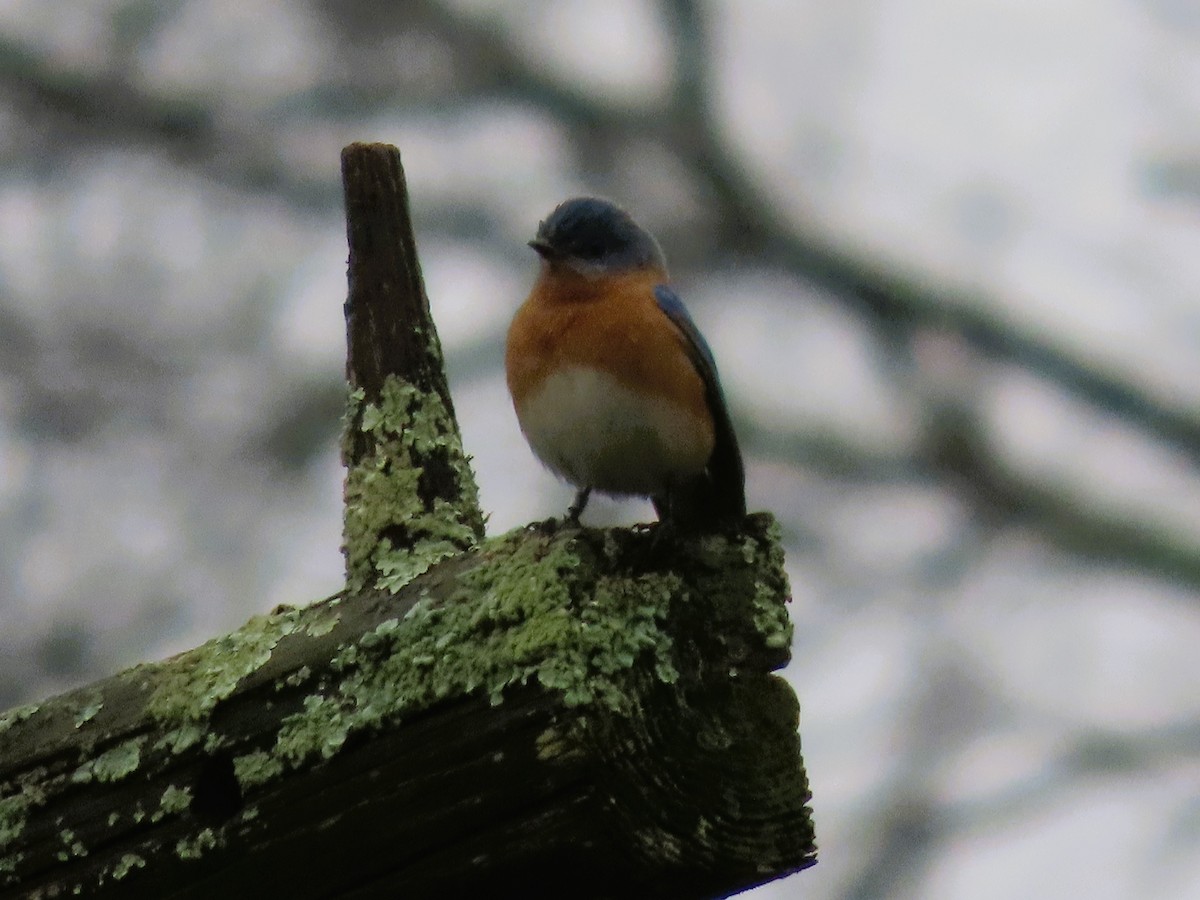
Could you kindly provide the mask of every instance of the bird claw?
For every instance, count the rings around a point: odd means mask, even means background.
[[[580,489],[577,493],[574,502],[568,509],[567,514],[563,521],[564,525],[576,528],[580,527],[580,518],[587,505],[592,488],[589,486]]]

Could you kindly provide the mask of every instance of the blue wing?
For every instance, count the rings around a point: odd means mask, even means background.
[[[656,302],[659,308],[684,335],[690,359],[704,382],[707,403],[714,422],[715,442],[706,472],[693,484],[682,486],[665,500],[667,517],[702,527],[711,523],[745,516],[744,469],[740,451],[729,415],[712,352],[678,295],[666,285],[659,285],[654,288]],[[660,516],[665,512],[660,506]]]
[[[709,346],[694,322],[682,301],[672,289],[665,285],[657,285],[654,290],[657,305],[682,332],[688,341],[690,354],[707,387],[711,384],[719,387],[715,360]]]

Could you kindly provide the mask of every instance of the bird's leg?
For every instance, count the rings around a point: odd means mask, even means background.
[[[587,505],[592,490],[591,486],[581,488],[577,493],[574,502],[569,508],[565,520],[565,524],[579,526],[580,522],[580,518]]]
[[[665,523],[671,520],[671,500],[669,491],[664,493],[652,496],[651,500],[660,523]]]
[[[673,512],[672,493],[668,491],[651,498],[659,520],[657,527],[653,531],[649,543],[650,553],[657,553],[659,549],[664,543],[669,544],[675,536],[677,530]]]

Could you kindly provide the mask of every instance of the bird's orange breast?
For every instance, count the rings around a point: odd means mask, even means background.
[[[670,485],[704,470],[714,447],[714,426],[703,383],[688,354],[686,340],[655,302],[654,286],[664,281],[662,272],[650,271],[592,280],[576,275],[556,275],[552,269],[545,271],[509,329],[506,354],[507,382],[521,426],[537,457],[573,484],[618,494],[661,495]]]
[[[657,305],[653,288],[665,280],[660,272],[653,270],[594,280],[545,272],[514,318],[507,336],[506,365],[508,385],[518,411],[524,399],[541,385],[547,376],[569,366],[603,371],[632,390],[659,397],[702,420],[710,420],[703,382],[687,354],[685,339]]]

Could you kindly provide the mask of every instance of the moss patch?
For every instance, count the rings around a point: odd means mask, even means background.
[[[74,723],[76,728],[80,728],[96,716],[103,707],[103,700],[101,695],[97,691],[87,695],[80,705],[76,714]]]
[[[160,800],[160,811],[165,814],[169,814],[181,812],[187,809],[192,799],[191,789],[187,787],[181,788],[171,785],[164,790]]]
[[[265,783],[279,776],[283,771],[283,765],[281,761],[269,752],[255,751],[234,758],[233,764],[235,777],[240,787],[243,792],[254,786]]]
[[[17,839],[23,833],[28,816],[33,809],[45,802],[45,796],[41,788],[33,785],[23,785],[19,793],[0,799],[0,851]]]
[[[2,738],[6,731],[36,714],[41,707],[37,704],[27,704],[29,705],[18,706],[0,714],[0,738]]]
[[[179,840],[175,845],[175,853],[182,860],[198,859],[206,852],[216,847],[221,843],[215,831],[211,828],[206,827],[191,837]]]
[[[71,779],[73,783],[83,784],[94,780],[102,782],[117,781],[137,770],[140,761],[141,748],[147,739],[145,735],[121,743],[93,759],[84,761],[73,773]]]
[[[766,530],[762,543],[748,536],[743,539],[743,550],[747,563],[752,563],[758,558],[759,548],[765,546],[767,551],[765,563],[757,570],[753,600],[753,623],[764,639],[765,646],[775,649],[790,648],[793,637],[793,626],[785,605],[779,602],[780,597],[791,599],[790,587],[786,574],[781,528],[773,518]]]
[[[141,855],[130,853],[125,853],[117,862],[113,867],[111,875],[114,880],[121,880],[132,871],[137,868],[144,868],[146,864],[145,860]]]
[[[671,640],[662,627],[672,601],[685,591],[679,575],[667,572],[602,577],[594,583],[580,584],[599,568],[591,557],[616,552],[615,546],[594,546],[574,531],[546,537],[519,531],[487,542],[474,565],[459,577],[458,590],[447,599],[421,598],[402,619],[389,619],[338,652],[333,668],[343,673],[334,692],[307,696],[303,711],[285,719],[273,752],[292,766],[310,758],[334,756],[351,732],[378,725],[387,717],[424,708],[444,698],[481,692],[498,704],[506,687],[534,683],[561,693],[567,706],[599,703],[618,711],[630,705],[626,675],[642,653],[652,654],[657,677],[669,683],[677,677]],[[264,771],[262,759],[243,760],[245,774]]]
[[[476,484],[455,422],[437,392],[425,392],[394,376],[386,378],[378,402],[367,402],[361,388],[350,393],[344,437],[344,454],[348,468],[344,492],[345,505],[343,551],[346,558],[347,586],[353,593],[370,587],[394,592],[442,560],[474,546],[483,531]],[[423,486],[430,466],[435,466],[456,488],[446,494],[455,498],[454,502],[439,496],[429,500]],[[350,449],[365,435],[369,449],[360,459],[351,459]]]
[[[217,703],[229,696],[244,677],[256,671],[269,660],[272,652],[280,640],[300,627],[301,611],[292,607],[266,616],[256,616],[236,631],[211,641],[171,661],[168,677],[161,680],[147,703],[146,712],[160,722],[177,726],[167,737],[177,749],[184,749],[200,738],[199,730],[182,733],[177,730],[189,722],[195,723],[204,720]]]
[[[513,686],[535,685],[559,695],[565,707],[591,707],[598,715],[560,716],[538,737],[536,750],[543,759],[570,760],[593,735],[591,721],[636,719],[647,690],[685,680],[689,686],[698,678],[735,671],[748,646],[762,648],[745,623],[750,617],[767,647],[787,647],[792,627],[779,599],[788,592],[776,526],[752,516],[747,533],[697,538],[675,545],[645,531],[568,529],[550,533],[526,528],[490,540],[409,587],[402,597],[364,596],[303,610],[288,608],[253,618],[239,630],[158,665],[138,667],[118,677],[123,690],[146,692],[147,733],[116,744],[66,775],[77,784],[126,780],[158,752],[224,748],[233,754],[233,774],[244,795],[292,770],[336,755],[353,734],[396,723],[443,700],[478,696],[498,705]],[[255,731],[253,743],[210,726],[210,715],[238,686],[269,662],[283,640],[317,641],[328,667],[309,655],[310,667],[275,665],[252,681],[283,718],[274,734]],[[191,800],[189,787],[160,786],[161,796],[150,794],[119,812],[122,825],[153,823],[186,810]],[[0,801],[0,850],[21,838],[43,795],[22,789]],[[59,711],[66,725],[96,730],[101,697],[81,692]],[[235,834],[219,828],[190,833],[174,847],[181,858],[201,856]],[[718,722],[689,729],[687,744],[723,752],[733,738]],[[32,717],[51,714],[52,703],[9,712],[0,723],[0,732]],[[10,857],[0,857],[0,873],[16,873],[21,858],[13,845]],[[56,850],[70,857],[84,852],[69,835]],[[99,716],[106,730],[119,706]]]

